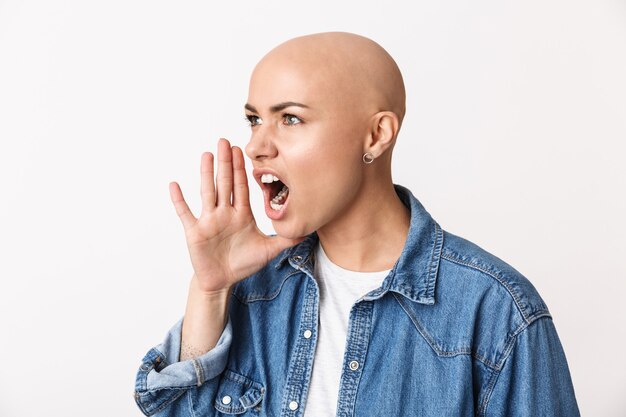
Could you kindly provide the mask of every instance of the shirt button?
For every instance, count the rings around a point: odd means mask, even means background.
[[[303,336],[305,337],[303,338],[309,339],[312,335],[312,334],[311,330],[307,330],[309,329],[305,330]]]
[[[298,255],[295,255],[293,258],[295,262],[300,263],[302,260],[302,256]]]
[[[353,360],[349,364],[349,368],[354,371],[358,369],[359,365],[359,363],[358,362]]]
[[[292,411],[297,409],[298,407],[298,403],[295,401],[291,401],[289,404],[290,411],[291,409]]]
[[[230,404],[232,399],[231,398],[231,397],[227,395],[222,398],[222,403],[226,405]]]

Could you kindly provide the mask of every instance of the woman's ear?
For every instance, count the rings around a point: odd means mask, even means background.
[[[371,126],[364,152],[370,152],[375,158],[379,157],[391,147],[393,147],[399,128],[399,120],[397,115],[390,111],[381,111],[372,116],[371,121]]]

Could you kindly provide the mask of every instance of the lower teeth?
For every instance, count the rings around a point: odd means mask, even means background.
[[[284,201],[287,197],[289,192],[289,190],[285,184],[282,189],[279,192],[270,202],[270,207],[275,210],[279,210],[282,209]]]

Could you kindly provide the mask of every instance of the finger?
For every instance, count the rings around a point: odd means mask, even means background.
[[[249,190],[245,167],[245,164],[242,150],[238,146],[233,146],[232,150],[233,158],[233,181],[234,185],[233,198],[233,206],[236,208],[250,207],[249,196]]]
[[[217,202],[218,206],[227,206],[231,204],[231,197],[233,186],[232,157],[232,153],[230,144],[227,140],[223,138],[218,141],[218,158],[217,181]]]
[[[179,186],[176,182],[171,182],[169,185],[170,196],[176,210],[177,214],[181,220],[185,229],[186,230],[195,224],[196,219],[191,212],[188,206],[183,197],[182,192]]]
[[[209,211],[215,208],[216,202],[214,176],[214,158],[212,153],[208,152],[203,152],[201,159],[201,198],[203,211]]]

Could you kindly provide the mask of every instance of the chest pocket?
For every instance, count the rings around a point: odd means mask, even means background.
[[[265,389],[262,384],[253,381],[244,376],[227,369],[222,374],[217,391],[217,394],[214,403],[214,407],[223,414],[232,415],[236,415],[245,414],[245,416],[257,416],[261,408],[261,402],[265,393]]]

